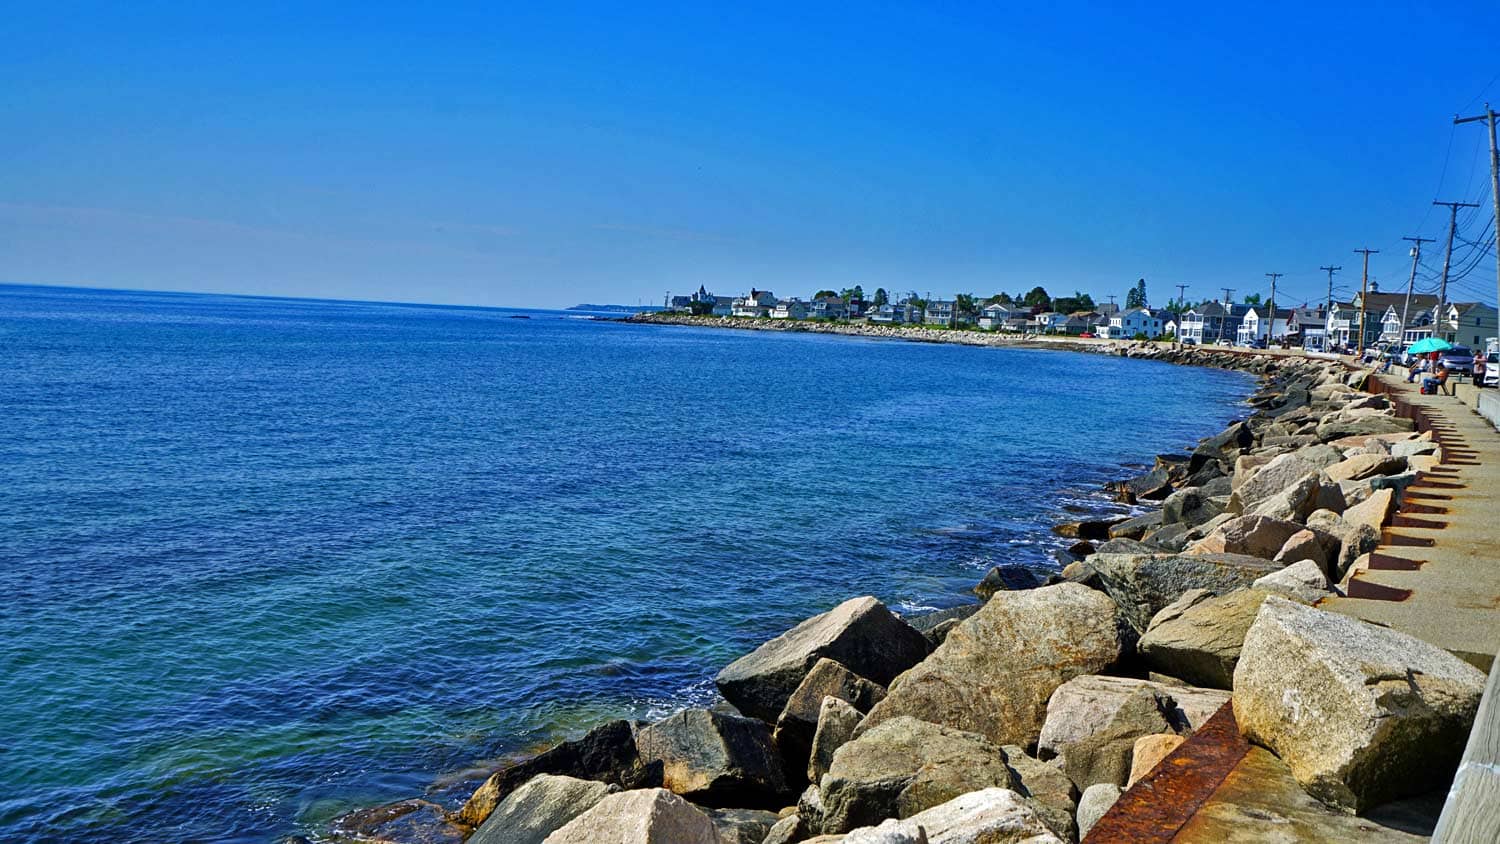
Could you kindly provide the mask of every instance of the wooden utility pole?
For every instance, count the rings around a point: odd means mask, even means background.
[[[1368,291],[1368,258],[1370,254],[1378,254],[1380,250],[1357,249],[1353,252],[1363,254],[1362,288],[1360,306],[1359,335],[1357,353],[1362,358],[1365,344],[1366,302]]]
[[[1488,123],[1490,149],[1490,160],[1492,183],[1492,195],[1494,206],[1496,231],[1500,233],[1500,145],[1497,144],[1497,113],[1486,101],[1484,115],[1465,118],[1455,116],[1454,123],[1456,125],[1484,120]],[[1500,259],[1497,259],[1497,297],[1500,297]],[[1497,306],[1500,306],[1500,298],[1497,298]]]
[[[1184,310],[1185,302],[1185,289],[1191,285],[1185,284],[1176,284],[1179,291],[1176,306],[1176,328],[1174,334],[1174,342],[1180,342],[1182,337],[1183,327],[1182,315]]]
[[[1271,279],[1270,298],[1267,308],[1270,313],[1270,320],[1267,337],[1267,346],[1269,347],[1274,335],[1276,312],[1275,304],[1277,280],[1285,274],[1281,273],[1265,273],[1265,275]]]
[[[1405,300],[1402,313],[1401,339],[1404,344],[1405,338],[1404,333],[1408,325],[1410,303],[1413,293],[1414,282],[1421,254],[1421,245],[1425,242],[1435,242],[1434,240],[1420,237],[1408,237],[1402,239],[1414,242],[1410,252],[1412,259],[1412,267],[1408,285],[1408,289]]]
[[[1446,290],[1451,264],[1452,247],[1456,231],[1456,216],[1460,208],[1467,207],[1478,208],[1478,203],[1450,202],[1434,201],[1433,205],[1443,205],[1450,208],[1450,228],[1446,242],[1445,257],[1441,278],[1437,305],[1434,311],[1434,336],[1446,340]]]

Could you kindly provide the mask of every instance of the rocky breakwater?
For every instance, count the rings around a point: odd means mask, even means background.
[[[1444,785],[1451,777],[1483,691],[1484,675],[1452,655],[1395,631],[1316,609],[1380,543],[1380,527],[1399,509],[1404,485],[1439,459],[1436,445],[1361,386],[1363,376],[1320,361],[1127,346],[1120,354],[1249,370],[1263,377],[1251,415],[1182,455],[1161,455],[1150,472],[1110,486],[1122,500],[1158,505],[1137,518],[1059,525],[1080,558],[1047,583],[1024,588],[990,577],[982,605],[927,618],[901,619],[873,597],[857,597],[803,622],[725,667],[715,679],[725,701],[712,709],[686,710],[653,725],[618,721],[491,776],[449,821],[453,835],[474,842],[670,842],[674,844],[1079,841],[1120,796],[1228,705],[1244,735],[1267,750],[1312,809],[1298,816],[1332,828],[1383,802]]]

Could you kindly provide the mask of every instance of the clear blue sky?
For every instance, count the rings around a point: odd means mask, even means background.
[[[523,306],[650,301],[703,284],[722,294],[756,285],[786,296],[851,285],[940,293],[1029,289],[1120,295],[1141,275],[1158,305],[1183,282],[1192,298],[1265,289],[1265,271],[1284,271],[1285,301],[1323,298],[1322,264],[1341,263],[1340,287],[1358,286],[1358,247],[1380,248],[1371,270],[1386,290],[1406,283],[1405,234],[1439,235],[1447,219],[1432,199],[1488,200],[1482,128],[1450,126],[1454,112],[1500,98],[1500,2],[1247,4],[1245,11],[1198,3],[1121,12],[1114,4],[771,4],[75,3],[6,2],[0,47],[0,281]],[[1458,282],[1494,301],[1492,261]],[[1461,218],[1467,238],[1482,241],[1491,215],[1488,205]]]

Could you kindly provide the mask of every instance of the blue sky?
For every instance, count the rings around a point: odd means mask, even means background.
[[[1440,236],[1447,220],[1432,199],[1488,201],[1486,133],[1477,125],[1452,128],[1452,114],[1500,97],[1500,4],[1492,2],[1153,6],[1148,12],[1106,4],[391,4],[9,3],[0,47],[0,281],[518,306],[650,301],[703,284],[723,294],[756,285],[787,296],[852,285],[938,293],[1048,290],[1120,296],[1140,276],[1158,305],[1183,282],[1190,298],[1265,290],[1265,271],[1283,271],[1283,301],[1323,298],[1322,264],[1342,264],[1339,288],[1358,287],[1358,246],[1382,249],[1371,270],[1385,290],[1404,286],[1409,265],[1402,235]],[[1492,258],[1455,283],[1450,299],[1496,298]],[[1465,238],[1483,242],[1492,216],[1488,205],[1459,217]],[[1424,278],[1442,263],[1430,244]]]

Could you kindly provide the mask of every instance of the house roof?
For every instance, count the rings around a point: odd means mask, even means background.
[[[1383,310],[1394,305],[1398,310],[1406,304],[1406,293],[1376,293],[1372,292],[1365,295],[1363,299],[1366,310]],[[1411,307],[1432,309],[1437,303],[1437,296],[1429,294],[1412,294],[1411,299]]]

